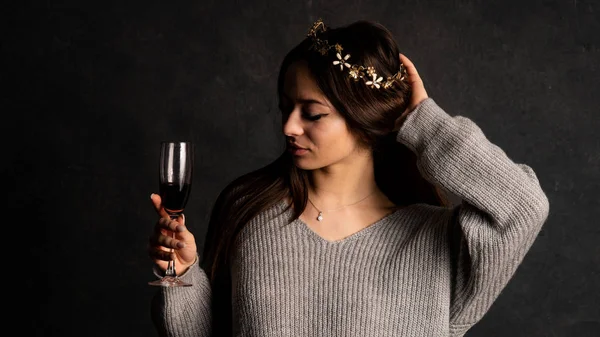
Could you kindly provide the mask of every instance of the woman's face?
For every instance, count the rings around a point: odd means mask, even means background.
[[[282,113],[283,132],[288,140],[288,150],[292,152],[295,165],[301,169],[312,170],[334,165],[351,163],[352,159],[360,150],[357,140],[350,132],[344,119],[331,104],[319,88],[313,76],[310,72],[305,62],[299,61],[291,65],[285,74],[284,85],[280,102],[280,109]],[[294,145],[306,149],[297,151]]]

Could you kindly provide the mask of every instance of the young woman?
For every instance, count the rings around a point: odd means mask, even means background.
[[[515,163],[497,146],[491,143],[471,119],[447,114],[427,94],[414,64],[400,52],[390,32],[380,25],[362,21],[329,31],[317,20],[306,39],[288,53],[281,66],[278,84],[283,133],[289,149],[271,164],[232,181],[218,197],[212,213],[202,255],[198,254],[195,238],[185,225],[185,219],[169,220],[158,195],[150,196],[159,217],[150,240],[149,255],[156,264],[156,276],[166,269],[167,261],[174,258],[180,277],[194,286],[159,289],[152,303],[153,321],[162,336],[461,336],[482,318],[514,273],[534,241],[549,213],[549,202],[530,166]],[[460,204],[450,205],[443,191],[449,191],[460,198]]]

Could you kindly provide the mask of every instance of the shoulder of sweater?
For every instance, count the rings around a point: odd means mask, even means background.
[[[411,219],[420,220],[423,222],[428,222],[432,221],[437,222],[452,217],[456,207],[447,207],[434,205],[423,203],[418,203],[407,206],[405,211],[409,214]]]

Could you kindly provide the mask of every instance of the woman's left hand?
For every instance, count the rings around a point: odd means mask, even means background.
[[[412,93],[411,95],[409,104],[407,108],[399,118],[395,122],[395,126],[394,130],[398,131],[405,119],[411,111],[415,109],[420,103],[428,97],[428,95],[426,91],[422,80],[419,75],[417,70],[413,63],[404,55],[400,53],[400,61],[406,69],[407,75],[407,82],[410,84]]]

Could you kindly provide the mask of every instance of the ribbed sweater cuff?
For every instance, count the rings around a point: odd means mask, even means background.
[[[427,144],[427,141],[433,139],[441,126],[443,126],[446,121],[451,120],[452,117],[439,108],[436,103],[432,98],[426,98],[411,112],[409,113],[397,134],[396,140],[404,144],[415,153],[420,153]]]
[[[181,280],[187,283],[193,283],[194,280],[199,280],[202,278],[201,271],[199,265],[199,258],[197,255],[195,262],[191,265],[189,267],[186,271],[178,276]],[[153,272],[156,277],[160,279],[164,276],[164,271],[163,271],[155,265],[153,268]]]

